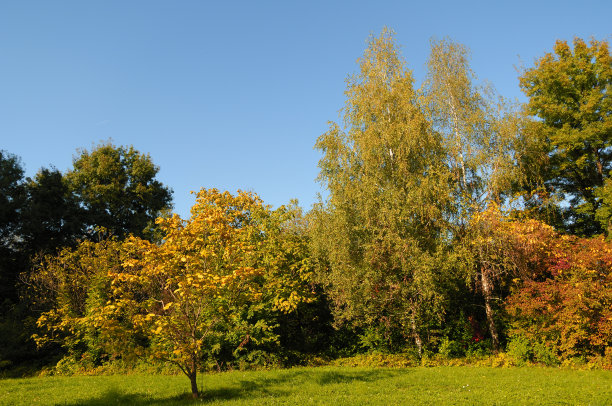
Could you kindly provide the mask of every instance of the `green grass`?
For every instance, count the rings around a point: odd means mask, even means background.
[[[335,406],[369,404],[377,405],[412,404],[464,404],[509,405],[522,404],[545,405],[612,405],[612,372],[599,370],[578,370],[543,368],[448,367],[391,369],[332,367],[282,369],[281,370],[244,372],[239,371],[204,375],[197,381],[204,385],[201,399],[195,403],[211,405],[275,405],[279,404],[296,405],[323,404]],[[50,377],[0,380],[0,405],[178,405],[193,404],[188,395],[189,381],[183,376],[147,375],[102,376]]]

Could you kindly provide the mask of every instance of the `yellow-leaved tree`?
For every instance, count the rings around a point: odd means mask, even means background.
[[[291,261],[290,239],[279,240],[274,232],[280,230],[278,211],[273,212],[253,193],[240,192],[236,195],[211,189],[199,192],[189,220],[183,220],[177,215],[157,221],[164,234],[163,243],[157,244],[134,238],[127,242],[135,247],[138,254],[124,263],[123,272],[110,272],[112,291],[111,300],[100,310],[105,329],[119,328],[120,315],[130,314],[133,326],[147,338],[147,356],[173,363],[189,378],[193,397],[199,396],[196,380],[197,371],[201,366],[204,347],[211,344],[207,339],[235,322],[250,304],[266,302],[279,311],[290,311],[300,300],[307,300],[308,289],[304,289],[308,265],[305,261]],[[244,333],[243,345],[257,336],[266,337],[260,332],[272,329],[265,319],[255,320],[249,327],[242,326]],[[284,277],[279,281],[279,273],[295,273]],[[259,335],[249,333],[259,329]]]
[[[193,397],[199,397],[196,376],[206,359],[206,355],[219,349],[221,340],[229,334],[240,337],[238,349],[251,344],[256,345],[278,339],[274,331],[274,314],[292,312],[300,303],[312,300],[307,243],[303,238],[301,213],[295,204],[272,210],[254,193],[239,192],[235,195],[213,189],[199,191],[188,221],[176,215],[156,220],[164,236],[159,244],[133,237],[120,243],[121,262],[110,267],[102,266],[97,274],[105,288],[94,306],[78,314],[79,325],[86,329],[98,331],[102,341],[114,353],[142,357],[174,364],[189,378]],[[54,310],[41,316],[38,324],[52,332],[75,321],[74,312]],[[61,256],[53,272],[59,275],[66,270]],[[83,294],[86,298],[89,293],[86,289]]]

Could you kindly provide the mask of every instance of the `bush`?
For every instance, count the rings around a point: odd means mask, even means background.
[[[509,355],[513,358],[516,365],[521,366],[530,363],[538,363],[549,366],[556,366],[560,364],[559,358],[555,355],[554,351],[543,343],[528,339],[528,338],[522,335],[516,335],[510,338],[507,348],[508,355]]]
[[[438,350],[439,355],[443,357],[448,359],[461,357],[465,355],[465,350],[463,345],[459,342],[451,340],[445,337],[441,341]]]
[[[534,356],[531,344],[528,339],[520,335],[518,335],[511,338],[507,346],[507,352],[515,361],[516,365],[521,366],[532,361]]]

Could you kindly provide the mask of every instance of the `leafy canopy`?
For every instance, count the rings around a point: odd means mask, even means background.
[[[359,71],[348,79],[343,127],[331,122],[329,131],[319,137],[315,146],[323,155],[319,163],[320,172],[319,179],[329,191],[329,198],[314,208],[311,237],[315,255],[319,260],[319,276],[334,302],[338,320],[352,320],[364,326],[386,326],[391,329],[399,326],[405,339],[413,337],[418,347],[423,326],[430,320],[436,320],[439,314],[435,306],[438,297],[433,278],[438,253],[445,237],[445,218],[450,201],[449,175],[443,160],[443,146],[439,135],[433,131],[417,103],[412,77],[399,54],[390,31],[386,30],[378,37],[371,37],[364,55],[359,61]]]
[[[564,211],[564,226],[566,230],[579,235],[592,235],[600,233],[608,227],[610,216],[610,208],[603,208],[610,205],[609,191],[602,193],[601,189],[609,178],[612,166],[612,104],[610,93],[612,86],[612,59],[607,42],[593,40],[588,44],[578,37],[573,40],[573,49],[564,41],[557,41],[553,53],[548,53],[538,60],[533,68],[525,70],[520,79],[521,88],[528,97],[527,112],[539,119],[532,131],[540,146],[534,150],[544,154],[544,158],[537,159],[542,163],[537,174],[549,191],[561,201],[566,200],[569,205]],[[597,210],[605,210],[600,213],[600,223],[596,218]]]
[[[172,191],[155,178],[159,169],[152,161],[149,155],[142,154],[132,147],[115,146],[108,143],[96,146],[92,151],[82,150],[73,163],[73,169],[66,174],[68,184],[85,210],[87,217],[86,224],[90,229],[90,234],[94,235],[96,227],[103,227],[111,234],[122,238],[132,234],[140,237],[153,238],[152,226],[156,217],[171,207]]]

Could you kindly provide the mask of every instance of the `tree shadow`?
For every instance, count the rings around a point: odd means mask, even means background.
[[[372,371],[318,371],[314,378],[318,384],[322,386],[326,385],[344,383],[348,383],[356,381],[363,382],[370,382],[391,377],[397,375],[400,371],[384,370],[374,370]]]
[[[357,371],[311,370],[290,370],[278,371],[274,377],[253,377],[243,380],[239,380],[237,386],[202,390],[202,401],[209,402],[220,400],[248,399],[259,396],[266,397],[279,397],[288,396],[293,392],[299,390],[301,384],[305,382],[314,382],[320,386],[336,384],[347,384],[353,382],[371,382],[392,377],[406,372],[406,370],[379,370]],[[290,386],[296,389],[286,389],[277,387],[288,383],[294,383]]]
[[[220,400],[245,400],[260,397],[272,397],[279,398],[289,396],[292,392],[299,391],[302,384],[306,382],[313,382],[320,386],[336,384],[348,384],[352,382],[371,382],[391,377],[407,371],[389,370],[348,371],[325,370],[287,370],[275,372],[273,376],[254,376],[236,381],[226,387],[206,388],[201,391],[199,399],[193,400],[190,393],[185,393],[181,395],[161,398],[143,394],[129,394],[123,393],[116,389],[110,389],[100,396],[95,398],[78,400],[78,402],[65,404],[68,406],[89,406],[130,405],[140,406],[149,405],[183,405],[197,403],[208,403]],[[287,384],[291,384],[289,389]]]
[[[97,398],[85,399],[80,400],[73,403],[65,403],[66,406],[99,406],[122,405],[126,405],[143,406],[147,405],[151,406],[160,405],[183,405],[193,402],[191,395],[187,396],[187,394],[176,396],[161,398],[153,398],[149,395],[139,394],[127,394],[115,389],[110,389]]]

